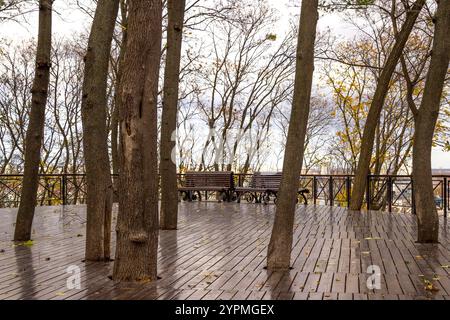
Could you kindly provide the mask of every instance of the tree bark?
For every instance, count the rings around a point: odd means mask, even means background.
[[[380,75],[371,105],[369,111],[364,129],[359,157],[351,196],[350,207],[351,210],[360,210],[362,206],[372,154],[374,143],[376,129],[387,93],[389,89],[389,85],[394,71],[417,18],[426,0],[416,0],[410,11],[407,13],[405,21],[400,31],[393,47],[387,59]]]
[[[159,226],[158,215],[158,205],[157,104],[158,84],[161,48],[162,20],[162,5],[161,0],[130,0],[129,5],[128,30],[127,48],[125,53],[121,95],[122,101],[119,117],[120,128],[121,132],[120,139],[119,204],[119,213],[116,231],[117,237],[116,256],[113,273],[113,279],[120,281],[153,281],[157,279],[157,255]]]
[[[432,141],[437,120],[439,115],[440,103],[450,58],[450,1],[440,0],[437,8],[434,40],[430,64],[420,108],[415,119],[415,131],[413,149],[413,182],[415,205],[418,222],[418,242],[423,243],[437,243],[439,232],[439,220],[434,197],[432,178],[431,161]]]
[[[121,99],[121,82],[124,58],[126,50],[127,35],[128,31],[127,32],[128,7],[126,1],[128,0],[120,0],[121,21],[122,31],[122,35],[120,51],[119,55],[116,79],[115,87],[114,108],[112,115],[111,126],[111,158],[113,174],[117,175],[119,172],[119,134],[120,136],[119,127],[119,111],[121,107],[122,100]],[[113,202],[118,202],[118,178],[115,176],[113,180]]]
[[[22,189],[14,236],[14,241],[25,241],[30,240],[39,182],[39,172],[41,148],[44,133],[45,115],[45,109],[47,101],[49,84],[51,60],[52,22],[52,0],[39,0],[39,26],[37,47],[35,76],[32,88],[32,96],[31,109],[29,115],[29,124],[27,130],[25,144],[25,154],[24,173]]]
[[[167,47],[165,73],[163,92],[163,104],[161,130],[160,163],[161,185],[161,210],[160,214],[161,224],[161,229],[168,230],[172,230],[177,229],[178,211],[178,200],[176,162],[176,156],[175,151],[176,143],[173,135],[176,131],[177,123],[177,115],[180,65],[182,42],[182,32],[184,20],[185,0],[168,0],[168,14]]]
[[[107,141],[108,135],[106,114],[107,110],[107,80],[112,39],[119,6],[119,0],[99,0],[97,6],[89,39],[87,52],[85,58],[85,65],[82,102],[81,108],[82,114],[84,155],[85,162],[87,189],[87,221],[86,244],[86,260],[95,261],[106,260],[110,259],[110,245],[112,202],[112,183]]]
[[[292,244],[294,219],[299,181],[303,160],[305,139],[309,114],[312,82],[314,67],[314,49],[317,23],[318,19],[318,0],[302,1],[296,60],[296,69],[293,101],[284,158],[282,179],[280,187],[274,224],[268,249],[267,266],[269,270],[284,270],[289,269]]]

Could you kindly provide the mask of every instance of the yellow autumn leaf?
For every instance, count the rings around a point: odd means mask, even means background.
[[[440,290],[434,286],[433,283],[428,280],[425,279],[424,282],[425,285],[424,289],[428,291],[433,291],[435,292]]]
[[[30,246],[34,245],[34,241],[33,240],[29,240],[23,243],[21,244],[25,246]]]

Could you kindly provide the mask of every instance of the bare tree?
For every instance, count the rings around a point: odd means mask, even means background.
[[[174,158],[175,144],[175,140],[173,136],[177,126],[177,116],[179,88],[180,64],[185,6],[185,0],[168,0],[168,20],[167,37],[166,60],[164,76],[163,103],[161,130],[160,161],[161,189],[161,210],[160,214],[161,224],[161,229],[168,230],[173,230],[177,228],[178,212],[178,200],[176,163]]]
[[[30,112],[25,144],[25,160],[23,184],[19,209],[16,222],[14,238],[15,241],[25,241],[30,239],[38,188],[38,178],[41,150],[45,120],[45,109],[47,101],[50,75],[50,62],[52,31],[52,0],[39,0],[39,25],[35,77],[32,90],[32,104]]]
[[[314,67],[314,48],[318,15],[318,0],[302,1],[298,37],[296,61],[296,69],[293,102],[284,158],[282,178],[274,223],[268,248],[267,265],[268,270],[287,270],[290,266],[290,260],[293,237],[293,227],[299,179],[303,162],[304,147],[310,104],[312,82]]]
[[[120,47],[118,61],[115,69],[113,68],[115,75],[114,93],[115,95],[113,108],[111,118],[111,158],[113,173],[118,175],[119,167],[119,113],[121,101],[120,93],[121,91],[121,82],[123,67],[123,63],[126,49],[128,17],[128,0],[120,0],[120,32],[122,36],[119,44]],[[114,179],[114,192],[116,193],[118,189],[117,183],[117,179]]]
[[[86,259],[94,261],[109,260],[110,256],[110,245],[112,202],[112,184],[107,141],[106,112],[107,108],[107,80],[112,38],[119,6],[119,0],[98,0],[91,30],[85,61],[82,108],[83,137],[85,164],[87,184],[87,223],[86,246]]]
[[[422,243],[437,243],[439,234],[439,220],[434,198],[431,165],[431,156],[433,137],[439,113],[441,97],[450,59],[450,1],[439,0],[435,20],[435,30],[433,46],[430,64],[420,108],[415,110],[415,130],[413,152],[413,175],[415,204],[418,222],[418,241]]]
[[[360,210],[362,206],[369,169],[379,117],[389,88],[390,81],[409,36],[417,18],[426,0],[417,0],[411,8],[407,7],[404,9],[407,11],[405,21],[400,31],[393,47],[385,63],[377,83],[377,87],[373,97],[365,125],[361,143],[361,150],[359,155],[357,168],[355,175],[354,184],[351,197],[350,206],[351,210]]]

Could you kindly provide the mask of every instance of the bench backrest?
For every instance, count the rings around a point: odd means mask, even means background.
[[[233,172],[229,171],[221,172],[223,171],[217,172],[187,172],[185,176],[185,187],[215,187],[232,188],[234,187]]]
[[[279,189],[281,182],[282,173],[255,173],[252,178],[251,186],[255,188],[261,188],[272,189],[276,190]]]

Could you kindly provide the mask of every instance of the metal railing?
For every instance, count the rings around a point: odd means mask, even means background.
[[[366,209],[393,212],[409,212],[414,213],[414,194],[412,177],[408,175],[368,175],[367,180],[367,185],[364,204]],[[86,200],[86,174],[40,174],[37,202],[37,205],[67,205],[84,204]],[[334,206],[349,206],[351,195],[351,189],[353,185],[353,175],[336,175],[302,175],[299,182],[299,187],[307,188],[311,191],[307,196],[310,203]],[[17,207],[19,203],[23,175],[0,175],[0,207]],[[433,179],[433,184],[436,206],[440,214],[447,216],[450,206],[449,198],[450,192],[450,175],[435,175]],[[251,182],[252,174],[238,174],[234,175],[236,186],[248,186]],[[179,184],[182,185],[184,180],[184,174],[179,174]],[[204,199],[212,198],[212,194],[205,193]],[[117,176],[113,175],[113,179],[117,179]]]

